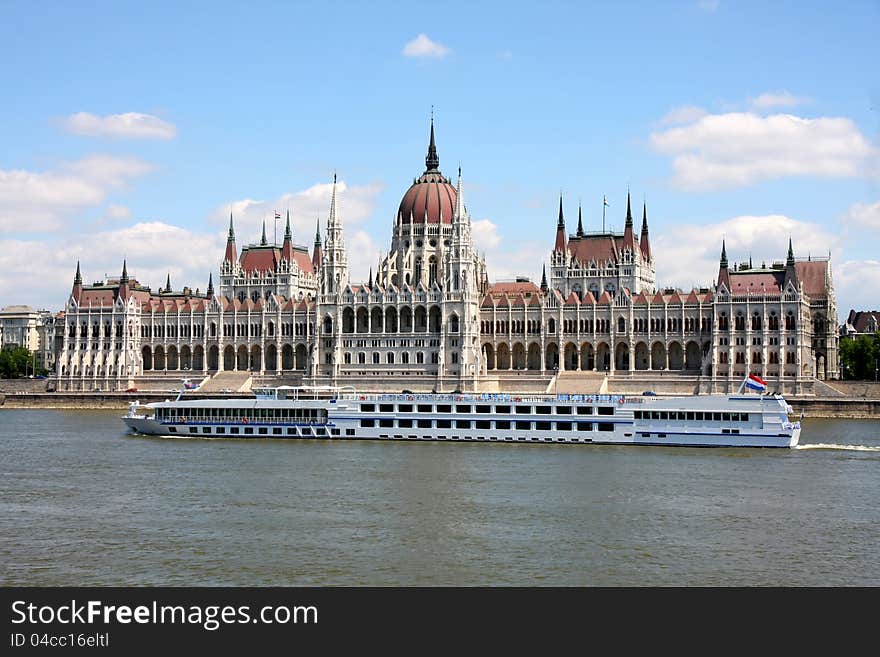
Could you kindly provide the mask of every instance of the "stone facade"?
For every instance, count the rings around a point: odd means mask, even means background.
[[[206,292],[165,288],[155,292],[129,279],[125,265],[121,276],[84,287],[78,268],[65,310],[56,370],[59,390],[124,389],[138,376],[170,372],[202,376],[226,370],[246,371],[266,377],[294,377],[306,383],[376,387],[383,381],[402,389],[473,390],[507,372],[527,371],[549,380],[559,369],[604,372],[617,376],[669,373],[702,377],[715,389],[733,388],[751,371],[789,391],[799,391],[808,379],[837,377],[836,309],[830,259],[795,260],[791,244],[785,265],[729,267],[724,246],[715,284],[695,290],[657,289],[645,207],[639,236],[635,235],[628,194],[625,231],[584,232],[579,211],[578,231],[567,235],[561,198],[548,284],[545,273],[540,286],[526,279],[489,284],[485,261],[476,255],[460,172],[455,186],[440,172],[432,125],[425,171],[405,193],[394,221],[390,249],[364,284],[352,284],[335,181],[323,241],[319,229],[312,252],[293,243],[288,220],[283,245],[267,243],[264,226],[261,242],[237,250],[232,216],[216,295],[211,275]]]

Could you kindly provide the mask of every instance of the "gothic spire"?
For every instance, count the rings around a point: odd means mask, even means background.
[[[164,291],[169,294],[172,290],[172,289],[170,281],[170,271],[167,276],[166,282],[166,286]]]
[[[627,196],[627,200],[626,223],[626,227],[632,228],[633,224],[632,216],[631,212],[630,193],[628,189]]]
[[[328,220],[328,233],[331,226],[335,226],[336,222],[336,191],[337,179],[336,174],[334,171],[331,199],[330,212]]]
[[[233,216],[231,211],[230,214],[230,220],[227,240],[227,244],[224,259],[225,262],[233,263],[237,260],[235,242],[235,236],[233,224]]]
[[[121,276],[120,281],[121,284],[128,283],[129,279],[127,271],[127,263],[125,259],[124,260],[123,267]]]
[[[436,147],[434,133],[433,110],[432,110],[430,134],[430,141],[426,158],[426,170],[431,171],[438,170],[439,164],[439,158]]]
[[[74,285],[82,285],[82,280],[80,270],[80,262],[78,259],[77,263],[77,267],[74,281]]]
[[[646,211],[646,201],[643,204],[643,214],[641,232],[639,240],[639,244],[644,260],[651,260],[651,254],[649,240],[649,235]]]
[[[268,244],[266,236],[266,231],[265,220],[263,220],[262,227],[261,246],[265,246]]]
[[[372,266],[369,271],[369,275],[367,287],[370,289],[374,288],[373,287],[373,279]]]
[[[458,172],[458,176],[456,206],[453,217],[453,221],[455,221],[463,219],[465,212],[463,195],[461,167],[459,165]]]
[[[578,214],[578,220],[577,237],[583,237],[584,233],[582,222],[582,209],[581,204],[579,201]]]
[[[789,267],[793,267],[795,263],[794,260],[792,241],[791,237],[790,237],[788,249],[787,260],[786,265]]]
[[[319,247],[321,246],[320,224],[320,220],[319,217],[316,221],[315,245]]]
[[[292,235],[290,225],[290,213],[288,208],[287,212],[286,221],[285,236],[285,240],[292,240]]]
[[[209,281],[206,293],[206,298],[211,299],[214,295],[214,289],[213,284],[212,273],[209,273]]]
[[[554,251],[560,253],[565,252],[567,243],[563,213],[562,200],[562,194],[560,194],[560,198],[558,219]]]
[[[547,292],[548,288],[546,276],[546,266],[545,263],[542,267],[542,278],[540,288],[543,293]]]
[[[726,240],[723,239],[722,245],[722,249],[720,262],[720,266],[723,270],[728,268],[728,260],[726,252]]]

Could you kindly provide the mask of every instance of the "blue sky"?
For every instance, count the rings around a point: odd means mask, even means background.
[[[65,304],[77,258],[88,280],[118,273],[124,256],[133,275],[156,288],[170,271],[174,286],[205,287],[208,273],[219,266],[229,208],[235,211],[239,244],[258,239],[261,220],[291,207],[296,242],[312,244],[317,217],[325,220],[333,171],[343,182],[340,204],[356,282],[390,245],[391,222],[402,194],[423,169],[432,104],[442,170],[451,177],[461,162],[467,202],[492,279],[539,275],[553,242],[559,193],[563,192],[568,228],[574,231],[580,199],[588,229],[600,228],[603,194],[609,198],[608,225],[622,229],[627,187],[638,207],[646,198],[659,284],[688,287],[713,283],[723,235],[732,261],[784,259],[789,234],[798,256],[832,253],[840,314],[854,307],[878,306],[880,214],[880,94],[877,2],[848,2],[831,12],[827,3],[699,1],[654,3],[147,3],[0,3],[0,84],[5,91],[0,118],[0,305],[23,303],[56,309]]]

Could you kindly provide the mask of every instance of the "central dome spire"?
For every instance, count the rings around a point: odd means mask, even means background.
[[[430,135],[430,141],[427,154],[425,161],[427,171],[437,171],[439,168],[439,157],[436,149],[434,132],[433,111],[432,108]]]

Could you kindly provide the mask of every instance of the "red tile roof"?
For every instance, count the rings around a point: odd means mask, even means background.
[[[816,261],[801,261],[795,262],[795,270],[799,281],[803,283],[804,292],[813,299],[827,296],[826,282],[826,274],[829,263],[827,260],[818,260]]]

